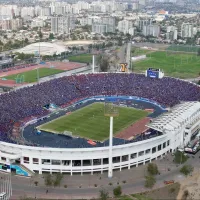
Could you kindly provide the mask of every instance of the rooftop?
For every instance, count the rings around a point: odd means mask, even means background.
[[[179,127],[198,110],[200,111],[200,102],[184,102],[180,104],[175,106],[168,112],[163,114],[157,118],[147,125],[148,127],[154,129],[158,131],[164,132],[165,130],[172,131]]]

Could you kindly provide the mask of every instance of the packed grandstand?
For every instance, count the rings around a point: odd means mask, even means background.
[[[200,101],[200,87],[192,83],[178,79],[167,77],[160,79],[156,79],[148,78],[141,74],[137,74],[131,73],[127,74],[119,73],[100,73],[96,74],[86,74],[67,76],[39,84],[29,87],[22,88],[12,92],[6,93],[0,95],[0,108],[1,112],[0,127],[0,137],[1,141],[12,143],[19,143],[11,137],[12,133],[13,127],[17,123],[32,117],[40,117],[45,116],[50,112],[43,107],[48,104],[53,103],[60,107],[64,107],[74,103],[78,100],[88,97],[91,97],[97,95],[118,95],[142,97],[157,102],[161,105],[168,107],[173,106],[183,101]],[[81,138],[77,138],[67,147],[88,147]],[[103,143],[98,143],[97,147],[108,145],[108,140]],[[113,144],[121,144],[122,141],[116,139]],[[135,138],[136,142],[141,138]],[[80,145],[73,145],[73,142],[77,144],[78,143]]]

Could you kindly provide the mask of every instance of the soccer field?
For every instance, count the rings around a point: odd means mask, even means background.
[[[154,68],[158,68],[164,71],[165,75],[181,78],[191,78],[198,77],[199,73],[200,65],[200,56],[194,55],[196,54],[175,53],[171,53],[167,52],[157,51],[158,52],[154,52],[147,54],[147,59],[141,61],[135,62],[132,63],[133,70],[137,72],[144,72],[147,68],[151,67]]]
[[[24,82],[28,83],[37,82],[37,69],[34,69],[34,70],[23,72],[24,73],[14,74],[9,76],[3,77],[9,80],[16,80],[17,77],[24,76],[23,81]],[[39,76],[40,78],[56,74],[63,72],[64,72],[63,70],[50,68],[39,68]]]
[[[87,63],[91,63],[92,61],[92,55],[90,54],[80,54],[82,55],[69,56],[68,59],[69,61],[74,62]]]
[[[199,48],[198,46],[184,45],[170,45],[167,49],[167,50],[174,51],[179,51],[186,52],[197,53]]]
[[[104,116],[104,103],[95,103],[88,106],[78,110],[74,112],[69,115],[66,115],[50,122],[45,124],[38,127],[41,130],[57,133],[63,133],[64,131],[68,131],[72,132],[73,136],[78,136],[93,140],[102,141],[109,137],[109,117]],[[134,122],[138,120],[143,118],[148,115],[148,112],[142,110],[138,110],[133,108],[119,107],[119,117],[114,117],[114,134],[125,128],[129,126]]]

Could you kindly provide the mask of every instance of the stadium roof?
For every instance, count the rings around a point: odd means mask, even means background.
[[[147,125],[148,127],[159,131],[161,132],[165,132],[166,130],[171,131],[172,131],[178,128],[189,118],[198,110],[200,110],[200,102],[185,102],[183,103],[182,103],[173,107],[172,110],[161,115],[157,118]]]
[[[27,46],[16,51],[17,52],[27,54],[38,54],[39,50],[41,55],[51,55],[58,54],[56,55],[63,53],[63,52],[67,52],[69,51],[65,46],[56,44],[55,43],[41,42],[39,43],[35,43],[28,45]]]

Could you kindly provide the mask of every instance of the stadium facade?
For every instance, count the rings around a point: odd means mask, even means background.
[[[114,146],[112,151],[113,159],[112,168],[121,170],[121,169],[126,168],[130,169],[130,167],[140,165],[162,157],[169,152],[173,152],[178,148],[183,148],[200,129],[200,102],[196,101],[188,101],[186,102],[182,102],[169,109],[169,112],[166,112],[151,121],[148,126],[152,131],[157,131],[161,134],[156,135],[156,137],[151,137],[147,139],[136,142]],[[18,162],[30,170],[41,174],[45,172],[54,173],[52,172],[68,173],[72,175],[75,173],[86,173],[103,172],[108,171],[109,165],[108,161],[109,153],[109,147],[77,148],[58,148],[38,147],[13,144],[1,141],[0,144],[0,163],[8,165]],[[9,166],[6,171],[10,171]]]

